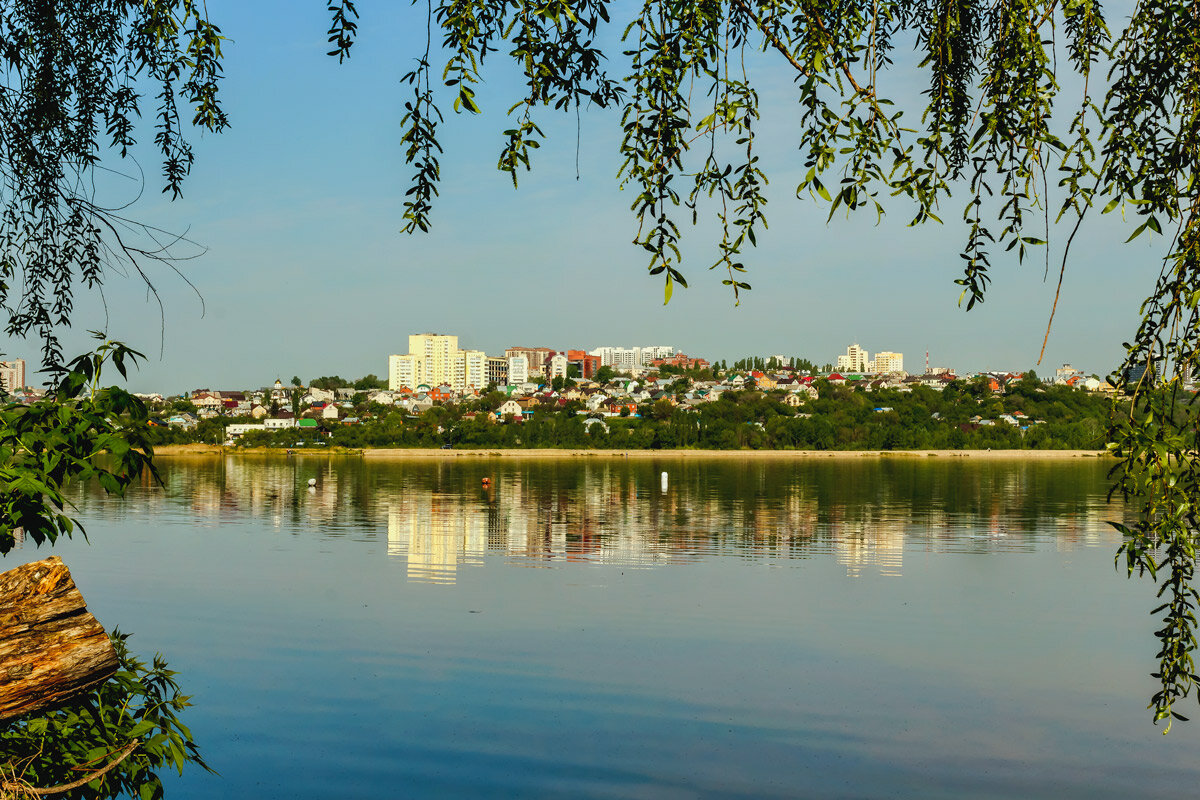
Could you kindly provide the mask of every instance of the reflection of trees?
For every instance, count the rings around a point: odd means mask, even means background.
[[[255,518],[292,533],[375,540],[385,535],[389,556],[407,559],[410,579],[451,582],[459,565],[481,564],[488,554],[519,566],[545,566],[566,561],[645,567],[709,557],[731,557],[772,562],[832,555],[854,576],[870,569],[884,575],[900,574],[905,550],[974,551],[1033,549],[1037,538],[1051,536],[1059,549],[1115,541],[1105,521],[1120,512],[1103,501],[1104,462],[971,462],[964,459],[858,459],[839,461],[638,460],[608,459],[407,461],[382,463],[348,458],[230,457],[217,460],[163,460],[164,487],[143,485],[139,502],[180,507],[203,523]],[[97,491],[79,492],[81,513],[104,502]],[[669,473],[668,491],[660,489],[660,472]],[[122,513],[122,506],[105,504],[106,513]]]

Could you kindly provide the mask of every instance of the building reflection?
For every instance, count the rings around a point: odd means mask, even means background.
[[[529,568],[598,564],[635,569],[729,557],[772,565],[831,556],[851,578],[902,576],[906,553],[1030,550],[1049,540],[1058,550],[1114,544],[1120,539],[1108,522],[1124,513],[1121,505],[1105,503],[1102,485],[1103,466],[1046,465],[1028,462],[934,465],[861,459],[848,464],[665,460],[661,463],[600,459],[533,461],[488,460],[371,462],[356,459],[248,457],[203,460],[162,460],[163,486],[141,485],[139,502],[180,506],[200,525],[264,519],[285,533],[378,542],[388,558],[404,560],[409,581],[453,584],[461,571],[492,563]],[[94,488],[77,492],[80,512],[100,506],[119,509]],[[660,472],[670,471],[669,489],[662,491]]]

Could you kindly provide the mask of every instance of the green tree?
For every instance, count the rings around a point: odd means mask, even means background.
[[[47,396],[31,404],[5,403],[0,409],[0,555],[8,553],[14,545],[18,528],[38,544],[71,535],[79,525],[66,514],[69,504],[62,490],[69,482],[95,480],[108,492],[119,495],[147,469],[154,478],[152,435],[144,402],[117,387],[101,387],[101,369],[110,364],[124,377],[127,361],[134,363],[141,355],[119,343],[104,341],[93,351],[63,364]],[[72,699],[56,710],[26,716],[0,725],[0,780],[19,779],[24,785],[48,790],[72,784],[81,776],[111,765],[102,780],[91,780],[79,796],[111,798],[124,794],[152,796],[162,791],[158,769],[168,766],[181,770],[187,762],[205,766],[187,728],[181,725],[177,715],[189,704],[161,656],[148,666],[127,650],[126,636],[115,631],[111,636],[121,667],[115,676],[83,696]],[[94,457],[102,452],[110,455],[107,463]],[[0,794],[11,794],[7,785]]]
[[[379,378],[372,373],[365,376],[357,380],[353,384],[353,388],[360,390],[387,389],[387,381]]]

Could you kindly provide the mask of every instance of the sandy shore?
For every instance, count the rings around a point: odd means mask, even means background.
[[[174,445],[159,445],[154,448],[154,456],[209,455],[219,455],[224,452],[224,448],[219,445],[203,444],[178,444]]]
[[[946,458],[1046,460],[1109,457],[1105,451],[1062,450],[913,450],[879,451],[751,450],[627,450],[508,449],[379,448],[359,451],[341,448],[296,448],[293,452],[297,455],[309,456],[348,455],[387,460],[408,459],[506,458],[517,459],[612,459],[651,459],[658,458],[783,460],[941,457]],[[156,456],[276,455],[283,455],[284,451],[277,448],[229,448],[207,444],[187,444],[183,445],[164,445],[155,449]]]

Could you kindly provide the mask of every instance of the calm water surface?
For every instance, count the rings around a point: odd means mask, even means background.
[[[57,546],[101,622],[134,632],[134,650],[165,653],[196,700],[187,719],[219,777],[193,771],[167,781],[167,798],[571,797],[1066,798],[1191,796],[1200,777],[1200,722],[1178,725],[1168,738],[1151,725],[1145,707],[1153,688],[1152,587],[1113,571],[1116,537],[1105,521],[1124,512],[1105,502],[1105,464],[1090,459],[1059,462],[969,462],[942,458],[804,462],[581,459],[554,461],[469,460],[374,463],[349,458],[162,460],[165,487],[142,486],[123,502],[82,490],[76,500],[92,541]],[[4,569],[48,554],[27,546],[3,562]]]

